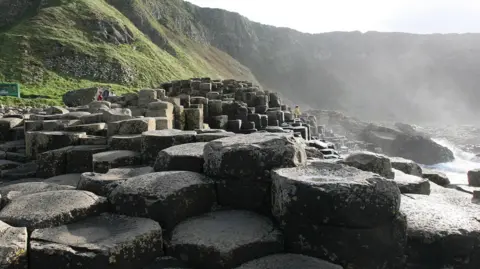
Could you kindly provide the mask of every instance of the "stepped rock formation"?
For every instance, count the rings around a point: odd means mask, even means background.
[[[373,269],[436,268],[479,268],[479,224],[472,218],[480,213],[480,209],[469,194],[438,186],[432,171],[423,171],[414,161],[368,152],[355,152],[341,161],[333,143],[317,138],[325,133],[315,116],[307,115],[295,118],[276,92],[266,91],[248,81],[194,79],[163,83],[161,88],[114,96],[82,106],[62,108],[3,108],[0,164],[0,268],[109,268],[113,269],[196,268],[230,269],[237,268],[369,268]],[[80,91],[64,96],[81,96]]]

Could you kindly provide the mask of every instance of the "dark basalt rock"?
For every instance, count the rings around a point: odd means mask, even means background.
[[[162,228],[153,220],[108,214],[103,214],[99,216],[89,218],[75,223],[57,227],[34,230],[31,236],[30,249],[30,269],[45,268],[48,263],[48,268],[112,268],[119,269],[142,268],[150,263],[157,257],[162,255]]]
[[[204,159],[204,148],[207,143],[200,142],[196,143],[192,143],[174,146],[170,147],[159,152],[154,166],[155,171],[182,171],[189,171],[201,173],[203,171]]]

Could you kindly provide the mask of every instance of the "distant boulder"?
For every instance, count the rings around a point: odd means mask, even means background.
[[[369,124],[364,130],[362,134],[363,140],[376,146],[381,148],[385,154],[392,156],[396,156],[412,160],[418,163],[429,165],[440,163],[453,161],[454,157],[453,152],[447,148],[440,145],[429,138],[419,135],[415,135],[395,129],[372,124]]]
[[[84,106],[89,104],[96,99],[99,89],[97,88],[88,88],[84,89],[81,89],[69,91],[63,95],[62,99],[65,105],[69,107]]]

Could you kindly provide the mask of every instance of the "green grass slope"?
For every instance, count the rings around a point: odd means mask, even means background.
[[[166,29],[156,21],[148,11],[148,7],[137,1],[124,1],[125,15],[110,3],[103,0],[50,0],[32,16],[23,18],[14,25],[0,34],[0,81],[22,83],[22,95],[26,97],[38,95],[47,97],[30,101],[0,97],[0,103],[23,102],[27,104],[50,103],[58,103],[64,93],[69,90],[88,86],[110,86],[117,92],[124,92],[146,87],[154,87],[165,81],[184,78],[208,76],[218,78],[236,78],[256,81],[250,71],[227,54],[208,45],[192,41],[181,34]],[[142,18],[142,26],[128,18]],[[141,26],[142,30],[136,27]]]

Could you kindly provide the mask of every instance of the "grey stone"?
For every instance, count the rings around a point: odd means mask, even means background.
[[[52,183],[38,182],[26,182],[24,183],[13,184],[6,186],[0,187],[1,204],[5,205],[9,203],[13,199],[17,197],[29,194],[44,192],[50,191],[65,190],[72,190],[75,188],[71,186],[60,185]]]
[[[16,127],[20,126],[23,122],[23,119],[13,118],[0,118],[0,141],[7,141],[13,139],[11,130]]]
[[[142,134],[137,134],[135,135],[119,135],[111,136],[108,140],[109,146],[111,150],[126,150],[137,151],[141,151],[142,138]]]
[[[390,160],[392,168],[399,170],[405,173],[406,174],[422,177],[422,168],[416,163],[411,160],[403,159],[405,158],[395,157],[391,157]]]
[[[193,218],[181,223],[173,230],[169,251],[173,256],[188,262],[192,267],[199,268],[219,269],[235,267],[253,259],[283,251],[283,240],[281,232],[277,230],[269,219],[251,212],[245,211],[218,211],[195,218]]]
[[[81,221],[63,226],[36,230],[31,234],[30,251],[30,268],[35,269],[45,268],[45,263],[51,268],[142,268],[147,265],[157,257],[163,254],[162,246],[163,242],[161,227],[153,220],[108,214],[102,214],[99,216],[91,217]]]
[[[91,192],[72,190],[61,190],[59,191],[52,191],[30,194],[18,197],[14,199],[0,211],[0,220],[17,227],[26,227],[30,231],[34,229],[51,227],[78,221],[86,217],[105,211],[107,206],[107,202],[105,198],[97,196]]]
[[[372,228],[390,221],[398,214],[400,203],[400,191],[394,182],[381,177],[373,173],[362,171],[353,167],[329,162],[315,162],[308,166],[291,168],[274,169],[272,177],[273,181],[272,192],[273,207],[272,211],[275,217],[284,225],[296,220],[299,216],[306,218],[315,223],[327,225]]]
[[[154,168],[156,172],[163,171],[189,171],[201,173],[203,170],[204,158],[203,154],[206,143],[198,142],[200,143],[192,143],[179,145],[170,147],[159,152],[157,158],[155,162]]]
[[[170,130],[162,130],[152,131],[146,132],[142,134],[142,150],[141,150],[144,163],[153,166],[157,157],[159,152],[164,149],[168,148],[172,146],[195,142],[196,132],[192,131],[184,131],[174,129]]]
[[[22,228],[12,227],[5,223],[0,220],[0,268],[5,269],[28,269],[28,257],[27,253],[28,243],[28,236],[26,228]]]
[[[156,128],[156,122],[154,118],[136,118],[134,119],[125,120],[114,122],[110,122],[108,125],[108,136],[117,135],[123,135],[140,134],[144,132],[150,131],[154,131]]]
[[[70,186],[77,187],[78,183],[80,180],[80,178],[81,174],[63,174],[65,175],[60,175],[48,178],[49,179],[44,180],[45,183],[52,183],[61,185],[65,185]]]
[[[253,180],[268,178],[270,170],[281,167],[288,167],[304,165],[306,162],[306,154],[304,148],[291,135],[263,133],[257,133],[248,135],[238,135],[209,142],[205,147],[204,152],[204,157],[205,161],[204,170],[206,174],[213,177],[228,178],[234,178],[242,180],[248,179]]]
[[[98,132],[105,129],[106,128],[106,124],[104,123],[93,123],[89,124],[85,124],[79,125],[69,126],[65,128],[65,131],[74,132],[84,132],[88,135],[93,135],[98,134]]]
[[[338,265],[333,264],[316,258],[303,255],[295,254],[276,254],[257,259],[246,263],[235,269],[291,269],[295,268],[302,269],[343,269],[343,267]]]
[[[69,149],[66,153],[66,173],[80,173],[93,171],[93,155],[97,153],[104,152],[108,150],[106,145],[95,146],[95,145],[91,146],[85,145],[83,146],[74,146]]]
[[[390,179],[394,179],[394,173],[392,172],[392,168],[391,163],[389,158],[383,155],[369,152],[357,152],[351,154],[345,158],[342,162],[343,163],[356,168],[366,171],[374,172],[382,176]]]
[[[444,173],[428,169],[423,168],[422,175],[423,178],[426,178],[432,182],[438,185],[442,186],[446,186],[450,184],[450,181],[448,177]]]
[[[112,151],[108,151],[94,154],[92,157],[93,163],[93,171],[99,173],[106,173],[109,169],[130,166],[140,165],[141,161],[141,157],[140,153],[132,151],[122,150],[116,150]]]
[[[70,107],[81,106],[87,105],[93,101],[95,101],[95,99],[100,89],[96,88],[85,88],[87,89],[83,89],[73,90],[68,92],[64,94],[62,98],[65,105]]]
[[[468,171],[467,175],[468,179],[468,184],[472,186],[479,187],[480,187],[480,169],[476,169]]]
[[[130,119],[132,118],[132,112],[130,109],[126,108],[116,108],[108,110],[102,112],[103,116],[103,122],[107,123],[120,121]]]
[[[214,182],[202,175],[197,173],[184,171],[172,171],[168,172],[153,173],[137,176],[120,183],[109,195],[109,200],[115,207],[116,212],[125,215],[143,217],[147,217],[159,222],[165,230],[170,230],[178,223],[188,218],[210,211],[216,201]]]
[[[13,161],[7,160],[0,160],[0,170],[6,170],[18,167],[21,163]]]
[[[395,176],[395,182],[399,188],[401,193],[421,194],[428,195],[430,194],[430,182],[426,179],[416,176],[405,173],[399,170],[393,169]]]
[[[152,167],[126,167],[122,168],[115,168],[111,169],[106,173],[97,173],[91,172],[83,173],[77,185],[77,189],[82,190],[89,191],[98,195],[103,196],[108,196],[113,189],[122,181],[124,181],[130,178],[154,172]]]
[[[142,269],[189,269],[189,268],[186,263],[172,257],[166,256],[167,257],[162,257],[158,258],[151,264],[144,268]]]
[[[451,189],[441,187],[431,182],[431,195],[425,195],[411,194],[402,196],[401,206],[401,210],[406,216],[408,220],[408,246],[407,251],[408,263],[417,265],[420,268],[480,268],[480,261],[479,257],[480,249],[480,232],[480,223],[477,219],[480,213],[480,209],[477,204],[472,203],[471,194],[464,193]]]
[[[26,132],[26,153],[27,157],[32,158],[37,158],[37,155],[44,152],[78,144],[80,138],[86,136],[86,132],[48,132],[50,131],[45,132],[41,131],[42,132]]]

